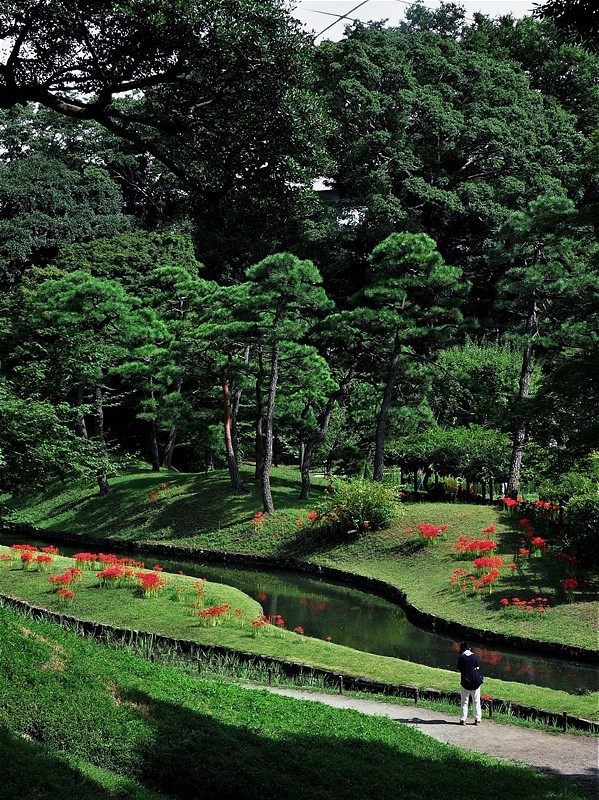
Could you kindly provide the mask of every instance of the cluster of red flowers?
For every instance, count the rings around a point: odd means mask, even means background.
[[[482,556],[474,559],[472,563],[479,574],[483,569],[488,568],[493,568],[495,569],[508,566],[503,562],[501,556],[492,556],[488,557]]]
[[[470,559],[473,555],[477,557],[483,556],[494,551],[497,546],[495,540],[485,539],[486,540],[474,539],[470,540],[464,536],[460,536],[454,548],[457,558],[466,559]]]
[[[515,596],[511,601],[507,598],[502,598],[499,603],[505,608],[515,609],[519,611],[528,612],[544,612],[550,609],[551,607],[548,603],[548,599],[543,597],[539,597],[528,600],[522,600]]]
[[[573,594],[574,590],[578,589],[578,581],[573,577],[568,577],[561,582],[562,587],[570,598]]]
[[[294,628],[294,632],[300,635],[305,635],[305,631],[303,627],[301,626],[296,626],[298,627]]]
[[[151,572],[139,572],[135,573],[139,588],[141,589],[146,598],[159,593],[167,586],[167,582],[161,578],[157,571]],[[161,567],[158,571],[162,571]]]
[[[231,608],[231,604],[223,604],[221,605],[216,605],[198,612],[198,617],[204,621],[209,621],[212,625],[216,625],[229,614]]]
[[[53,575],[49,576],[49,582],[55,586],[60,588],[57,589],[57,595],[64,599],[73,599],[75,595],[71,590],[67,590],[66,588],[81,580],[82,572],[80,569],[73,567],[68,569],[60,575]]]
[[[511,509],[516,507],[519,505],[519,501],[515,499],[509,497],[505,497],[502,502],[506,508]]]
[[[257,512],[256,512],[252,519],[252,523],[253,522],[255,527],[259,527],[263,524],[264,520],[264,512],[260,511],[259,511]]]
[[[432,540],[437,538],[442,533],[447,530],[448,526],[446,525],[436,526],[431,523],[421,523],[416,526],[417,529],[426,540]]]

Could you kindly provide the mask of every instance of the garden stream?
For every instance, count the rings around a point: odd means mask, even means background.
[[[402,609],[392,602],[365,591],[354,589],[331,580],[290,571],[208,563],[201,564],[194,560],[168,560],[156,558],[165,571],[179,572],[235,587],[258,601],[267,615],[282,615],[288,631],[301,626],[307,636],[324,639],[330,637],[332,642],[358,650],[450,670],[455,670],[458,646],[456,639],[420,628],[409,621]],[[599,672],[596,666],[547,656],[532,655],[516,649],[491,648],[473,640],[484,674],[489,677],[537,685],[570,692],[596,691],[599,683]],[[61,546],[61,553],[67,555],[77,552],[77,548]],[[0,543],[9,545],[17,541],[2,534]],[[30,541],[38,546],[48,543]],[[147,564],[152,559],[146,556]]]

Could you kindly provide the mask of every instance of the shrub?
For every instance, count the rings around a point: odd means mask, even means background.
[[[335,482],[319,504],[317,510],[308,516],[313,526],[347,534],[355,533],[359,534],[386,527],[400,514],[399,499],[395,488],[384,483],[356,479]]]
[[[599,567],[599,498],[597,494],[574,497],[566,505],[566,523],[568,532],[565,536],[565,544],[569,551],[589,567]]]

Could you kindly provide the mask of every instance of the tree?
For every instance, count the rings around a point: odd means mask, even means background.
[[[339,281],[338,274],[360,288],[368,252],[388,235],[399,230],[428,233],[448,263],[460,265],[471,284],[470,308],[475,316],[484,317],[491,307],[497,275],[489,264],[488,253],[495,231],[511,214],[546,190],[562,191],[563,184],[577,192],[581,181],[573,167],[585,142],[576,128],[576,120],[552,98],[533,88],[524,68],[498,48],[492,52],[483,39],[467,38],[468,26],[419,6],[409,10],[407,22],[395,28],[355,25],[340,42],[322,42],[316,53],[321,89],[335,127],[329,137],[332,160],[329,175],[340,198],[332,210],[339,222],[328,256],[335,270],[330,283]],[[329,271],[323,266],[325,281],[329,280]]]
[[[0,113],[0,141],[5,149],[0,158],[0,285],[7,286],[19,278],[23,271],[33,263],[40,265],[47,264],[65,244],[114,234],[130,227],[131,221],[122,211],[121,191],[104,168],[80,155],[65,156],[44,129],[44,121],[26,110],[19,113],[13,111]]]
[[[0,428],[0,491],[14,493],[24,492],[47,487],[55,480],[89,476],[108,469],[102,453],[97,450],[91,442],[76,435],[74,431],[72,410],[66,403],[54,404],[48,401],[20,397],[4,379],[0,378],[0,414],[2,421]]]
[[[592,240],[591,230],[580,224],[575,204],[566,197],[545,196],[530,205],[527,213],[515,214],[502,231],[496,253],[497,258],[511,263],[500,284],[501,297],[500,305],[521,320],[520,339],[522,346],[522,360],[518,390],[514,411],[514,432],[512,456],[507,492],[515,497],[518,490],[529,415],[531,379],[535,356],[539,352],[559,352],[560,344],[581,339],[588,343],[586,330],[577,319],[576,304],[580,299],[596,295],[598,288],[597,273],[589,262],[589,244]]]
[[[595,50],[599,49],[599,9],[593,0],[549,0],[541,4],[536,3],[536,7],[533,13],[538,18],[552,20],[558,29],[569,38],[581,42],[585,46]]]
[[[323,289],[321,276],[312,262],[300,259],[289,253],[277,253],[246,270],[247,281],[243,289],[243,301],[239,308],[239,318],[246,323],[250,342],[263,351],[265,375],[264,455],[260,478],[264,512],[270,514],[274,509],[270,481],[270,472],[273,456],[273,439],[276,397],[282,362],[290,362],[305,356],[309,346],[305,344],[304,338],[310,326],[319,314],[324,314],[332,306]]]
[[[437,423],[440,427],[475,425],[489,426],[503,430],[508,422],[510,408],[517,393],[521,361],[521,354],[516,346],[507,342],[497,344],[483,339],[480,343],[468,338],[465,342],[440,351],[433,366],[430,399]],[[533,390],[537,387],[542,373],[538,367],[532,374]]]
[[[378,378],[383,386],[383,394],[377,419],[373,479],[379,481],[383,478],[384,452],[388,421],[396,386],[403,362],[430,356],[432,351],[439,345],[444,329],[457,323],[461,318],[458,309],[458,286],[461,270],[445,263],[433,240],[425,234],[412,234],[405,233],[391,235],[373,250],[366,279],[366,286],[361,296],[362,307],[355,310],[356,322],[366,328],[372,338],[372,353],[378,360]]]
[[[83,0],[55,0],[51,2],[4,2],[0,14],[0,38],[4,41],[0,78],[0,107],[8,109],[34,102],[72,119],[94,121],[166,165],[182,183],[210,198],[234,186],[239,188],[289,175],[290,160],[306,163],[314,149],[306,133],[318,133],[312,126],[316,103],[303,92],[308,40],[280,0],[133,0],[87,2]]]
[[[39,287],[37,294],[32,298],[30,324],[40,321],[54,332],[54,346],[68,350],[70,372],[67,383],[73,389],[80,387],[83,395],[87,389],[91,394],[91,415],[93,422],[93,438],[101,455],[105,460],[108,452],[104,426],[104,397],[109,374],[122,362],[129,351],[139,346],[145,346],[164,336],[165,332],[152,313],[142,307],[139,299],[128,294],[118,282],[94,277],[83,271],[76,271],[63,277],[44,281]],[[97,476],[100,493],[105,494],[109,488],[105,469],[101,469]]]

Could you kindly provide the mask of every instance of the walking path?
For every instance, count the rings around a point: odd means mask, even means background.
[[[474,725],[470,716],[465,726],[459,726],[457,714],[453,716],[417,706],[399,705],[374,700],[353,698],[345,695],[333,695],[290,689],[247,685],[252,689],[265,689],[274,693],[304,700],[318,701],[337,708],[350,708],[368,714],[388,717],[395,721],[407,724],[440,741],[509,761],[523,763],[543,771],[572,779],[586,786],[599,798],[599,738],[591,736],[562,733],[549,733],[513,725],[496,723],[486,718],[478,727]]]

